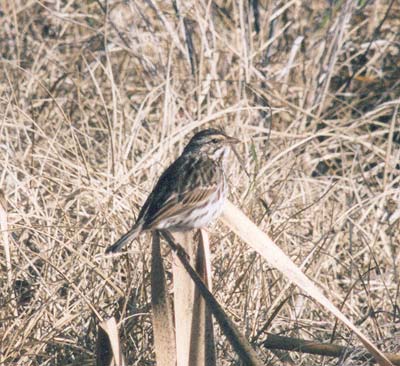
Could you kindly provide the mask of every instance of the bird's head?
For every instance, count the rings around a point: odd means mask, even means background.
[[[207,155],[211,159],[217,161],[224,159],[224,157],[228,154],[230,146],[239,142],[239,140],[233,137],[226,135],[223,131],[215,129],[205,129],[195,134],[184,149],[184,152],[192,152],[196,151]]]

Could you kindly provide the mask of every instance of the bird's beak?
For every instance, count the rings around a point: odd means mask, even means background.
[[[238,139],[233,137],[227,136],[226,137],[226,143],[230,145],[236,144],[240,142],[242,142]]]

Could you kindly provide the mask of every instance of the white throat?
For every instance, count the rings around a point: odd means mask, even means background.
[[[211,156],[211,159],[218,162],[222,164],[223,168],[225,168],[226,161],[229,154],[229,150],[230,150],[228,146],[224,146],[220,148],[216,150],[215,150]]]

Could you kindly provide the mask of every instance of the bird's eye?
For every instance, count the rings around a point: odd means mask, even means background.
[[[219,140],[215,138],[210,141],[213,141],[211,142],[215,144],[219,143]]]

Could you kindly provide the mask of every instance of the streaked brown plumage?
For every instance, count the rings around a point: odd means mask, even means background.
[[[106,253],[114,253],[120,251],[123,246],[133,240],[142,232],[148,230],[157,230],[166,229],[172,231],[184,231],[205,226],[220,214],[226,193],[226,183],[224,169],[224,161],[229,150],[229,145],[240,142],[236,139],[228,136],[223,132],[215,129],[207,129],[195,134],[185,148],[179,158],[166,169],[143,205],[136,222],[130,230],[111,246],[106,249]]]

